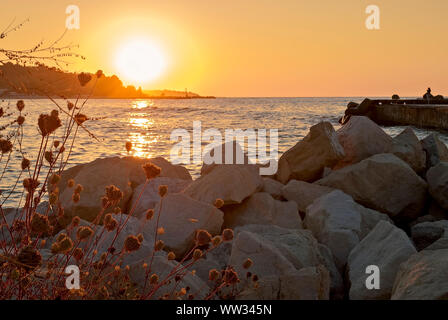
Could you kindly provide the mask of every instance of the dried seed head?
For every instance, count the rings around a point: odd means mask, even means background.
[[[82,185],[81,184],[77,184],[76,189],[75,187],[74,193],[80,194],[84,189]]]
[[[140,243],[142,243],[144,240],[144,238],[142,234],[141,233],[137,235],[137,238]]]
[[[58,200],[58,196],[57,193],[53,192],[52,192],[49,197],[49,202],[51,205],[55,205],[56,204]]]
[[[73,179],[69,179],[67,183],[68,188],[71,188],[75,185],[75,181]]]
[[[253,264],[253,262],[249,257],[243,264],[243,268],[245,269],[249,269]]]
[[[224,271],[223,280],[223,282],[229,285],[232,285],[238,283],[239,281],[238,275],[233,268],[229,267]]]
[[[8,153],[12,151],[13,145],[9,140],[4,139],[0,139],[0,147],[2,154]]]
[[[78,240],[82,241],[83,240],[89,238],[93,233],[93,229],[88,226],[82,226],[78,228],[77,232],[77,236]]]
[[[146,213],[146,220],[151,220],[153,218],[154,214],[154,210],[152,209],[148,209]]]
[[[77,124],[77,125],[81,125],[86,121],[88,120],[88,117],[84,114],[79,113],[74,116],[74,119]]]
[[[17,122],[19,126],[23,125],[23,124],[25,121],[25,117],[21,115],[19,117],[18,115]]]
[[[160,185],[158,189],[158,192],[160,197],[164,197],[167,194],[168,188],[166,185]]]
[[[222,233],[222,237],[223,241],[231,241],[233,239],[234,235],[234,233],[232,229],[224,229]]]
[[[132,150],[132,142],[127,141],[125,144],[126,149],[128,153]]]
[[[165,233],[165,229],[163,227],[159,227],[157,230],[157,234],[160,235],[166,234]]]
[[[150,284],[157,284],[159,280],[159,278],[157,274],[152,274],[150,277]]]
[[[30,162],[27,158],[23,158],[21,164],[22,170],[24,170],[28,168],[29,168],[30,164]]]
[[[193,260],[197,261],[198,260],[202,257],[203,254],[201,250],[199,249],[195,249],[193,252]]]
[[[221,199],[216,199],[214,203],[214,206],[219,209],[219,208],[223,207],[224,203],[225,202]]]
[[[74,104],[73,103],[68,101],[67,103],[67,107],[69,111],[73,109],[74,108]]]
[[[211,281],[215,281],[219,279],[220,273],[217,269],[211,269],[209,272],[209,280]]]
[[[176,256],[174,252],[173,253],[172,251],[168,253],[167,258],[169,260],[175,260]]]
[[[44,234],[49,232],[51,228],[49,223],[48,216],[37,213],[34,213],[32,216],[30,225],[32,231],[38,234]]]
[[[80,200],[80,194],[78,193],[73,193],[72,197],[72,201],[75,203],[78,203]]]
[[[164,247],[164,242],[161,240],[157,240],[156,244],[155,245],[155,251],[159,251],[163,249]]]
[[[50,178],[50,182],[53,186],[54,185],[58,184],[61,178],[60,175],[56,174],[52,174],[52,176]]]
[[[197,230],[196,233],[196,245],[199,246],[203,246],[209,244],[212,238],[211,234],[208,231],[204,230]]]
[[[82,259],[84,255],[84,253],[82,249],[83,248],[76,248],[73,252],[73,254],[74,258],[78,261]]]
[[[80,85],[84,87],[91,79],[91,75],[87,73],[80,73],[79,75],[78,73],[78,78]]]
[[[99,78],[101,78],[103,75],[103,71],[102,70],[98,70],[96,73],[96,77]]]
[[[149,162],[144,165],[143,164],[143,169],[145,172],[147,179],[152,179],[160,175],[161,171],[161,168],[157,166],[150,162]]]
[[[39,251],[32,246],[28,246],[23,248],[19,251],[17,258],[17,261],[24,265],[24,269],[28,271],[36,269],[41,264],[42,258],[42,257]]]
[[[112,218],[105,226],[106,228],[109,232],[115,230],[115,229],[118,225],[118,221],[116,219]]]
[[[75,216],[74,218],[73,216],[72,222],[72,226],[76,227],[77,226],[78,226],[80,222],[80,218],[79,216]]]
[[[106,187],[106,196],[111,203],[116,203],[120,201],[123,197],[123,193],[120,189],[113,185],[111,185]]]
[[[19,111],[20,112],[24,109],[25,105],[23,100],[21,100],[17,101],[17,105],[16,103],[17,108]]]
[[[139,249],[141,245],[141,243],[136,236],[132,235],[128,235],[124,243],[124,247],[127,252],[131,252],[135,251]]]
[[[40,130],[41,135],[44,137],[51,134],[52,133],[61,126],[62,126],[61,120],[59,119],[59,115],[57,110],[53,110],[50,115],[45,114],[41,114],[38,119],[38,126]]]
[[[56,140],[53,142],[53,146],[56,148],[58,148],[58,147],[60,143],[60,141]]]
[[[222,239],[221,236],[215,236],[214,238],[213,236],[212,243],[215,248],[216,247],[222,243]]]

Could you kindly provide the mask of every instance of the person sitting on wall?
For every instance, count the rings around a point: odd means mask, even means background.
[[[426,93],[423,96],[424,99],[429,100],[433,99],[433,95],[431,93],[431,88],[428,88]]]

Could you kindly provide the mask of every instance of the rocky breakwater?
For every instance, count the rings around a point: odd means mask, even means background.
[[[420,142],[410,127],[393,139],[369,119],[361,116],[353,116],[338,132],[327,122],[316,124],[307,136],[281,156],[276,177],[261,177],[257,166],[250,164],[209,166],[198,179],[193,180],[186,169],[159,158],[148,160],[161,168],[161,175],[147,180],[141,166],[148,161],[134,158],[107,158],[71,168],[63,173],[60,182],[60,205],[72,216],[81,217],[77,228],[95,225],[92,237],[106,233],[106,237],[96,248],[96,261],[113,246],[119,251],[128,245],[127,234],[140,235],[138,249],[124,256],[117,263],[128,266],[131,281],[137,288],[145,288],[148,280],[144,266],[151,263],[153,273],[161,278],[180,265],[186,268],[177,288],[187,288],[196,295],[178,294],[178,298],[217,298],[256,299],[442,299],[448,297],[448,273],[446,268],[448,256],[448,148],[433,134]],[[95,214],[102,211],[101,195],[111,183],[124,193],[113,210],[112,218],[124,229],[123,235],[116,237],[108,230],[111,217],[95,222]],[[57,235],[47,238],[47,251],[63,232],[71,235],[76,243],[76,232],[70,224]],[[83,189],[77,202],[73,202],[73,189],[82,183]],[[168,285],[158,294],[165,297],[176,290]]]

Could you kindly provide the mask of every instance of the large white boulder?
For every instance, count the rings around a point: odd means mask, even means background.
[[[173,300],[179,298],[185,300],[190,299],[190,293],[193,299],[198,300],[202,300],[209,296],[210,289],[206,283],[196,275],[192,274],[190,270],[178,273],[179,275],[184,274],[179,281],[174,281],[175,276],[177,273],[170,277],[169,276],[176,266],[178,270],[182,270],[182,266],[178,266],[178,262],[174,261],[169,261],[165,255],[160,254],[154,257],[151,266],[151,270],[147,275],[147,270],[143,267],[143,263],[147,263],[149,268],[150,263],[149,259],[136,262],[130,266],[129,274],[131,282],[135,284],[141,291],[144,287],[145,289],[144,293],[147,294],[154,291],[151,297],[152,300],[156,300],[162,298],[167,298]],[[159,279],[159,283],[163,283],[163,285],[157,287],[157,290],[153,289],[158,285],[153,285],[149,284],[149,279],[152,274],[156,274]],[[182,289],[189,288],[187,294],[179,296],[174,294]]]
[[[442,249],[438,250],[424,250],[411,256],[406,262],[402,263],[396,277],[392,293],[391,299],[396,300],[446,300],[448,296],[448,249]]]
[[[291,201],[283,202],[284,201],[275,200],[270,194],[262,192],[254,194],[239,204],[227,206],[223,209],[225,214],[224,219],[224,225],[229,228],[250,224],[254,224],[275,225],[286,228],[293,228],[298,229],[302,228],[302,222],[295,202]]]
[[[106,186],[114,185],[123,192],[123,197],[119,204],[122,212],[126,212],[128,202],[133,194],[133,188],[145,182],[146,178],[145,173],[142,168],[145,163],[150,162],[162,168],[161,176],[191,180],[191,176],[184,167],[173,165],[163,158],[145,159],[130,157],[112,157],[108,158],[97,159],[92,162],[75,166],[63,172],[61,176],[61,180],[58,185],[60,192],[59,199],[64,210],[73,216],[77,215],[84,219],[91,221],[98,215],[101,209],[101,199],[104,195]],[[80,201],[76,203],[72,202],[73,188],[68,188],[67,183],[69,179],[75,180],[75,183],[83,186],[83,190],[80,195]]]
[[[297,204],[299,211],[305,212],[307,207],[315,201],[318,198],[335,190],[334,188],[327,187],[316,184],[309,183],[304,181],[290,180],[287,185],[282,188],[282,194],[284,198],[288,200],[293,201]]]
[[[238,287],[242,290],[237,299],[260,299],[264,300],[275,299],[329,299],[330,278],[328,272],[323,266],[304,268],[297,270],[293,264],[268,240],[261,237],[251,232],[243,231],[238,233],[233,243],[232,251],[229,264],[232,265],[240,276],[241,282]],[[251,279],[245,279],[245,275],[248,271],[258,276],[259,280],[257,286],[253,283]],[[248,269],[244,269],[243,264],[249,257],[253,261],[253,265]]]
[[[234,141],[227,142],[215,147],[204,154],[203,158],[204,162],[201,168],[201,176],[207,174],[211,171],[218,166],[227,165],[246,164],[254,164],[249,159],[247,155],[244,151],[240,143],[234,140]]]
[[[344,150],[338,141],[336,133],[332,125],[328,122],[321,122],[316,125],[312,126],[308,135],[281,156],[279,160],[277,175],[277,180],[284,184],[293,179],[311,182],[321,178],[325,167],[332,167],[338,161],[344,157]]]
[[[386,153],[390,150],[393,144],[392,138],[388,135],[375,123],[367,117],[363,116],[352,116],[346,124],[337,131],[337,134],[339,141],[343,148],[346,156],[338,162],[335,168],[340,168],[357,163],[375,154]]]
[[[222,199],[225,204],[231,204],[240,203],[245,199],[260,189],[263,183],[257,166],[253,165],[226,165],[222,166],[217,166],[207,174],[192,182],[183,192],[192,198],[212,205],[218,199]]]
[[[348,275],[351,286],[350,287],[349,297],[353,300],[390,299],[391,294],[396,274],[401,263],[407,260],[413,254],[417,252],[415,248],[405,232],[386,221],[380,221],[376,226],[359,244],[354,247],[349,256],[347,265],[348,267]],[[379,289],[368,289],[366,285],[368,278],[371,274],[367,272],[367,268],[373,265],[379,268]]]
[[[406,127],[402,132],[393,139],[393,146],[391,150],[391,154],[392,153],[407,163],[408,163],[415,172],[420,173],[424,171],[426,167],[426,154],[423,149],[422,145],[418,138],[410,127]]]
[[[326,177],[316,182],[317,184],[325,186],[339,189],[352,196],[354,200],[365,206],[388,214],[392,217],[400,216],[400,218],[415,219],[422,213],[426,198],[427,183],[422,179],[402,160],[391,154],[378,154],[364,160],[356,164],[333,171]]]
[[[448,210],[448,162],[439,162],[438,164],[432,167],[427,171],[426,178],[427,179],[429,192],[431,195],[442,208]]]
[[[307,208],[304,223],[306,228],[312,231],[317,240],[328,247],[331,251],[334,257],[336,266],[342,272],[347,261],[348,256],[352,250],[368,232],[369,228],[373,228],[379,221],[388,219],[386,215],[377,213],[372,210],[365,208],[353,201],[351,197],[338,190],[337,190],[319,198]],[[376,223],[373,222],[376,218]]]
[[[181,257],[193,246],[196,230],[201,229],[207,230],[213,235],[220,234],[223,223],[223,215],[222,211],[213,206],[206,203],[195,200],[183,194],[169,194],[164,197],[162,202],[155,207],[154,212],[154,217],[145,223],[145,229],[155,230],[157,223],[159,219],[158,228],[164,228],[164,233],[157,237],[165,242],[166,248],[175,252],[176,256]],[[145,216],[140,220],[145,221]]]
[[[163,185],[167,186],[167,194],[179,193],[185,189],[191,182],[191,180],[163,177],[158,177],[138,186],[134,191],[129,207],[129,211],[133,210],[132,211],[132,215],[139,218],[143,216],[148,209],[154,209],[156,205],[160,202],[159,186]]]
[[[248,225],[234,229],[237,234],[243,231],[251,232],[268,241],[277,248],[279,252],[291,262],[297,270],[308,267],[316,267],[323,264],[329,272],[331,280],[330,290],[332,297],[341,297],[343,290],[343,285],[342,278],[334,263],[333,257],[330,250],[325,246],[317,242],[311,231],[307,230],[289,229],[276,226],[260,225]]]

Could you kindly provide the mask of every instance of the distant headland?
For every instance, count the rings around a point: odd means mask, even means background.
[[[47,96],[65,98],[75,98],[79,96],[89,96],[93,98],[120,99],[146,98],[155,99],[213,99],[213,96],[202,96],[196,93],[186,91],[165,90],[142,90],[141,87],[137,88],[131,85],[125,87],[122,82],[116,75],[108,76],[104,75],[97,79],[93,73],[92,78],[96,81],[90,81],[86,86],[81,86],[78,80],[77,73],[66,72],[55,67],[50,67],[42,65],[34,66],[23,66],[11,63],[0,65],[0,99],[15,98],[24,98],[28,97],[39,98]]]

